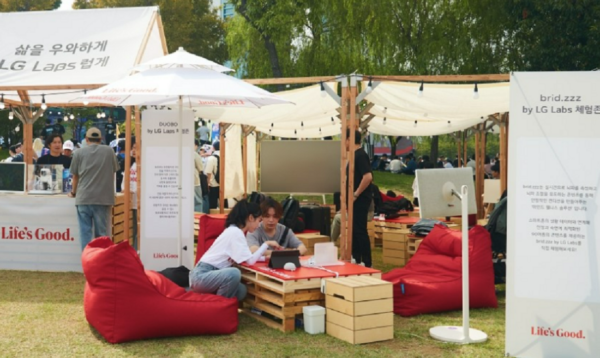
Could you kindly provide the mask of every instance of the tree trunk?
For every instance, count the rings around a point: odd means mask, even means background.
[[[390,143],[390,147],[391,155],[392,157],[396,155],[397,139],[399,137],[393,136],[388,136],[388,139]]]
[[[275,45],[272,41],[270,36],[266,34],[261,33],[267,50],[269,55],[269,60],[271,64],[272,72],[274,78],[279,78],[283,77],[282,71],[280,65],[277,50]],[[277,91],[284,91],[284,84],[279,84],[275,87],[277,87]]]
[[[438,137],[437,135],[432,137],[431,141],[430,160],[432,163],[436,163],[439,156],[439,135]]]

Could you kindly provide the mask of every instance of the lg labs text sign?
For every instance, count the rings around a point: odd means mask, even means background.
[[[0,208],[0,269],[32,270],[47,271],[82,271],[81,262],[81,249],[79,237],[79,228],[74,200],[65,196],[48,196],[4,195],[0,194],[1,203]]]
[[[599,205],[600,163],[597,157],[600,152],[600,72],[568,72],[538,73],[516,73],[511,76],[511,90],[509,140],[508,226],[506,348],[507,355],[521,357],[599,357],[600,352],[600,240],[596,230],[600,219]]]

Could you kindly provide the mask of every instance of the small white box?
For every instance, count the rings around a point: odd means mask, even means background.
[[[312,334],[320,334],[325,332],[325,313],[326,311],[324,307],[314,305],[312,306],[304,306],[303,308],[304,328],[307,333]]]

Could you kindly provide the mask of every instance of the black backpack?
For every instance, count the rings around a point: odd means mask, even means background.
[[[287,227],[291,228],[295,233],[300,228],[298,217],[300,209],[300,202],[292,197],[287,197],[289,198],[284,199],[282,203],[283,209],[283,214],[279,222]]]
[[[382,204],[379,213],[383,213],[387,219],[391,219],[400,216],[398,213],[401,210],[414,211],[414,206],[407,198],[403,198],[397,201],[387,201]]]

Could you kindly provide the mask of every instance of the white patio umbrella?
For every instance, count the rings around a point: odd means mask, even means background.
[[[213,107],[229,108],[250,107],[258,108],[268,105],[291,103],[269,92],[228,75],[198,66],[184,67],[182,58],[190,58],[190,62],[197,57],[186,52],[182,53],[178,52],[139,66],[148,69],[89,92],[71,102],[81,102],[100,103],[118,106],[162,105],[177,105],[179,109],[179,122],[181,123],[184,107],[192,108]],[[181,209],[182,186],[181,181],[182,156],[180,153],[178,171],[178,205],[179,209],[177,234],[178,242],[179,264],[181,265],[182,249],[181,226],[182,222]],[[180,62],[169,66],[169,56]],[[181,154],[181,139],[179,150]],[[159,66],[162,60],[164,65]]]
[[[192,68],[200,68],[213,70],[219,72],[232,72],[234,70],[199,56],[190,53],[184,50],[182,46],[177,51],[168,55],[151,60],[139,65],[133,68],[136,71],[141,71],[153,68],[175,68],[179,67]]]

